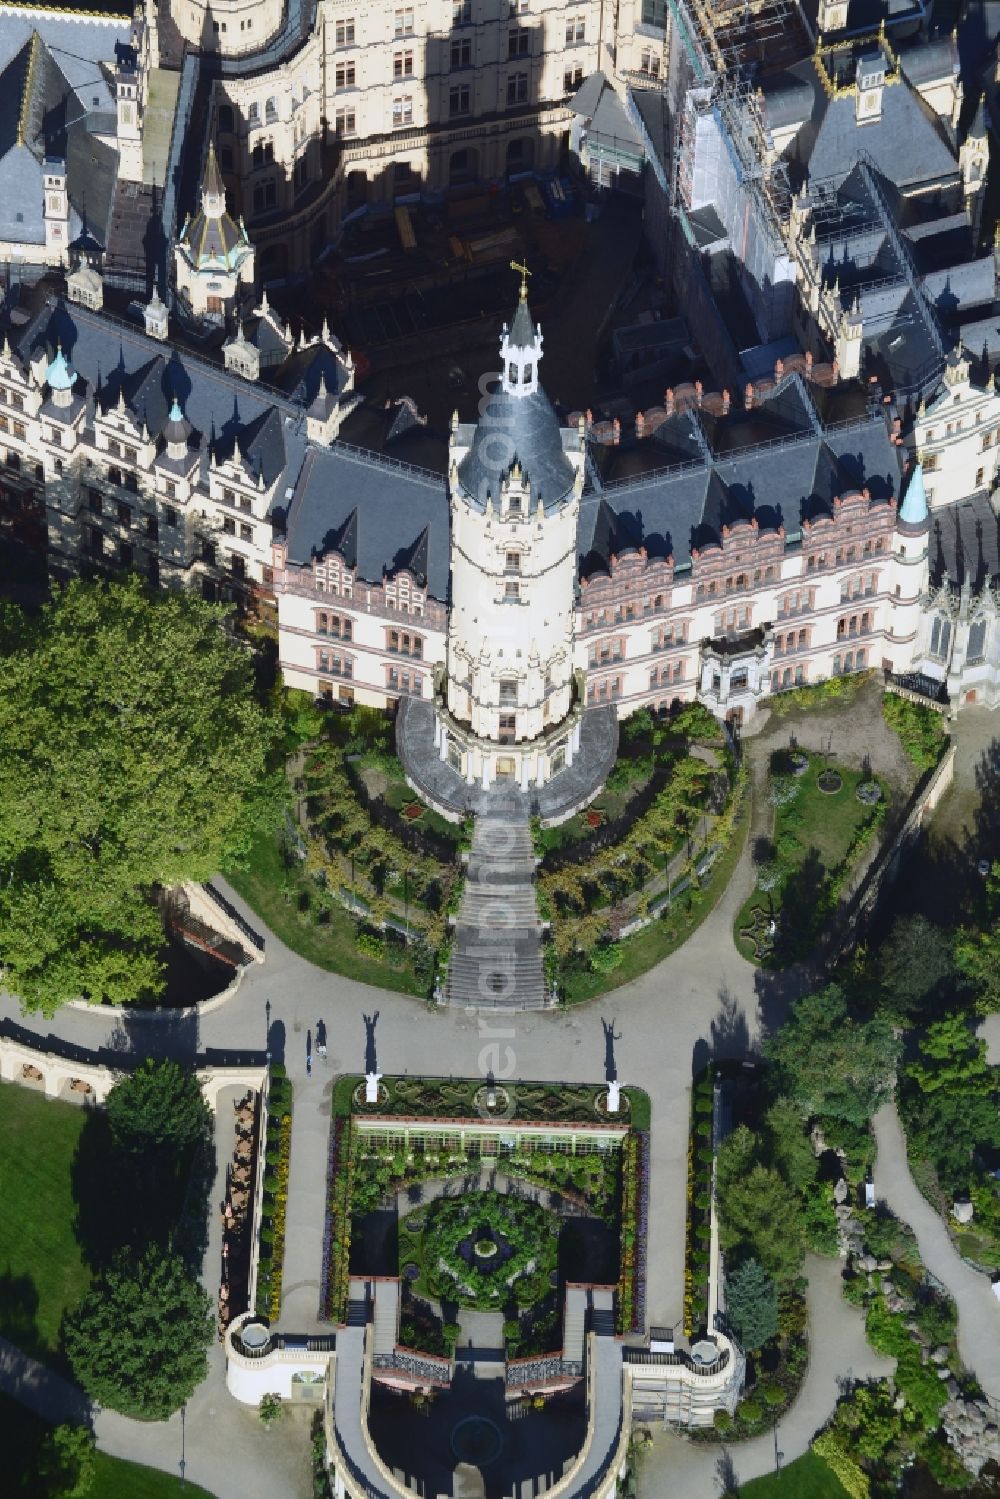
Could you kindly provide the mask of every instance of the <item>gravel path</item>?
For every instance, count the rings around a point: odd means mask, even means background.
[[[964,1364],[978,1379],[984,1390],[995,1401],[1000,1401],[1000,1304],[994,1296],[987,1277],[964,1262],[952,1243],[943,1222],[918,1189],[910,1173],[903,1132],[894,1103],[884,1104],[873,1121],[878,1152],[874,1175],[877,1196],[914,1231],[924,1264],[954,1298],[959,1312],[958,1347]]]
[[[842,1267],[840,1260],[809,1256],[806,1263],[808,1312],[811,1335],[809,1365],[797,1400],[772,1432],[740,1444],[694,1443],[675,1431],[658,1432],[641,1469],[640,1491],[645,1499],[718,1499],[720,1464],[730,1465],[741,1483],[775,1470],[777,1451],[784,1466],[805,1453],[818,1430],[827,1422],[839,1395],[840,1380],[885,1377],[893,1372],[896,1361],[876,1355],[866,1342],[862,1313],[844,1300],[841,1293]]]

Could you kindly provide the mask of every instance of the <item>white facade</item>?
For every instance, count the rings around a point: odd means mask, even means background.
[[[925,475],[928,507],[933,511],[957,502],[978,491],[991,491],[996,485],[1000,460],[1000,400],[994,378],[983,388],[972,383],[969,360],[964,357],[953,357],[946,368],[941,386],[929,402],[921,404],[914,426],[913,441]]]

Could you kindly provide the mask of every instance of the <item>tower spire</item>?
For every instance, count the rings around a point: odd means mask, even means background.
[[[521,277],[520,294],[520,303],[527,303],[527,284],[528,278],[532,273],[525,264],[512,260],[510,263],[511,269],[519,273]]]

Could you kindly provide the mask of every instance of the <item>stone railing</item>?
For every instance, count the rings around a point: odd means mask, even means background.
[[[67,1046],[61,1051],[55,1051],[28,1039],[29,1032],[13,1037],[10,1022],[5,1022],[0,1038],[0,1080],[17,1082],[44,1092],[46,1097],[102,1105],[120,1075],[143,1061],[141,1056],[130,1053],[114,1059],[114,1064],[96,1059],[81,1048]],[[215,1110],[219,1092],[229,1087],[261,1089],[264,1075],[264,1064],[202,1065],[195,1069],[203,1095],[210,1108]]]

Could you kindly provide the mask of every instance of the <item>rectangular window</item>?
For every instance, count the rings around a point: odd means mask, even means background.
[[[504,598],[505,602],[518,602],[520,598],[520,594],[519,583],[515,581],[509,581],[505,583],[504,592]]]
[[[574,68],[566,70],[564,74],[564,93],[569,94],[573,93],[581,85],[583,78],[583,69],[581,65]]]
[[[355,87],[356,77],[356,66],[355,61],[337,64],[335,71],[335,84],[337,91]]]
[[[178,523],[178,514],[176,510],[170,507],[166,507],[164,515],[165,526],[172,528],[176,528]]]
[[[394,34],[395,38],[412,35],[414,28],[414,13],[412,8],[397,9],[394,13]]]
[[[133,565],[134,555],[132,544],[125,542],[121,542],[119,546],[119,560],[122,567],[128,568]]]
[[[146,533],[148,538],[153,539],[157,539],[158,535],[158,522],[156,517],[151,515],[146,518]]]
[[[583,42],[585,38],[585,17],[579,16],[567,18],[565,26],[565,40],[567,46]]]
[[[356,115],[354,109],[337,108],[335,112],[335,125],[338,134],[343,137],[356,135]]]
[[[508,75],[507,82],[507,102],[508,106],[526,102],[528,98],[528,73],[516,73]]]
[[[132,511],[130,506],[124,503],[119,503],[117,507],[117,517],[119,522],[122,527],[127,529],[131,526]]]
[[[232,517],[226,516],[223,520],[223,530],[226,535],[236,535],[236,522]]]
[[[660,55],[650,50],[643,50],[640,55],[640,71],[654,78],[658,78],[660,71]]]
[[[521,570],[521,557],[519,552],[513,551],[507,551],[505,559],[505,571],[508,573],[519,574]]]
[[[410,125],[412,121],[412,96],[407,95],[394,98],[392,102],[392,118],[393,128],[398,128]]]
[[[88,497],[90,511],[95,514],[101,514],[103,510],[103,500],[100,492],[90,488]]]
[[[449,93],[449,112],[451,117],[468,114],[470,110],[470,89],[468,85],[450,87]]]
[[[239,535],[241,540],[247,542],[252,542],[254,533],[251,525],[245,523],[241,523],[239,529]]]
[[[471,67],[471,38],[465,38],[452,41],[450,49],[450,66],[452,71]]]
[[[395,53],[393,59],[393,76],[396,80],[413,77],[413,52],[409,50]]]
[[[453,18],[452,22],[453,26],[465,25],[471,23],[471,0],[453,0]]]
[[[336,21],[335,26],[335,43],[337,47],[352,45],[355,40],[355,22],[353,18],[347,18]]]
[[[516,706],[517,700],[517,684],[516,680],[508,679],[501,679],[499,686],[499,701],[501,706]]]
[[[524,28],[511,28],[508,33],[508,58],[512,59],[528,55],[530,48],[530,32]]]
[[[666,0],[643,0],[642,7],[642,24],[663,29],[665,25],[665,12]]]

